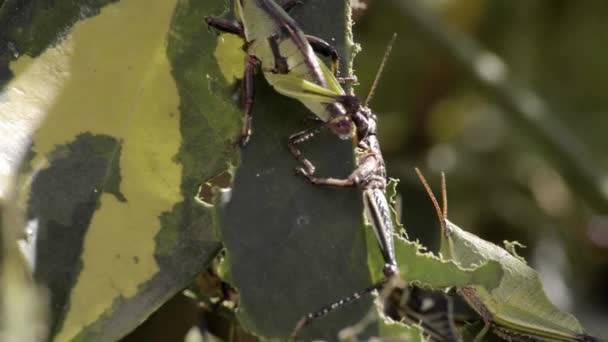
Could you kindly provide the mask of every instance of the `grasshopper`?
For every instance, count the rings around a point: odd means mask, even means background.
[[[398,273],[392,238],[393,231],[389,207],[384,194],[386,175],[384,164],[376,134],[376,116],[355,96],[346,94],[333,72],[315,55],[314,50],[332,58],[335,70],[339,62],[335,49],[319,38],[305,35],[286,11],[299,2],[289,1],[281,7],[271,0],[234,0],[234,9],[237,22],[215,17],[206,17],[207,24],[219,30],[242,36],[246,43],[247,61],[243,82],[245,98],[244,124],[240,141],[244,145],[251,134],[251,114],[254,91],[253,78],[255,67],[259,64],[265,77],[277,92],[300,101],[310,110],[335,134],[345,140],[355,135],[359,154],[357,168],[347,179],[319,178],[314,176],[315,167],[296,146],[310,139],[319,131],[318,127],[293,134],[289,139],[288,145],[291,152],[302,165],[296,169],[297,173],[305,177],[313,184],[347,187],[356,186],[362,189],[366,210],[374,228],[385,261],[384,274],[388,277]]]
[[[237,21],[214,17],[205,18],[207,25],[221,31],[238,35],[244,39],[247,54],[245,71],[243,76],[244,112],[243,124],[239,141],[242,146],[247,143],[251,134],[251,115],[254,103],[254,71],[259,65],[265,77],[277,92],[300,101],[331,129],[335,134],[344,139],[351,138],[352,123],[344,105],[333,99],[334,95],[342,96],[346,95],[334,73],[338,70],[339,60],[336,50],[329,44],[320,38],[304,34],[291,17],[286,12],[300,2],[296,0],[289,0],[282,7],[271,0],[234,0],[234,11]],[[315,52],[332,58],[332,72],[318,58]],[[302,133],[291,137],[290,143],[297,141],[307,134]]]
[[[338,308],[384,286],[390,280],[399,276],[393,241],[393,225],[389,206],[385,194],[387,182],[385,166],[376,133],[377,119],[367,105],[370,100],[395,37],[390,43],[369,95],[363,104],[356,96],[347,94],[335,74],[339,62],[336,50],[320,38],[305,35],[292,18],[286,12],[299,1],[289,1],[281,6],[270,0],[234,0],[234,9],[237,22],[215,17],[207,17],[206,21],[209,26],[222,31],[238,35],[244,39],[247,56],[243,82],[244,104],[244,117],[240,140],[241,145],[245,145],[251,134],[251,115],[254,99],[254,71],[259,65],[268,82],[278,93],[299,100],[323,122],[323,127],[329,128],[334,134],[343,139],[355,138],[357,149],[357,168],[345,179],[315,177],[315,166],[301,153],[297,145],[309,140],[319,131],[318,127],[295,133],[289,137],[288,148],[301,165],[295,171],[315,185],[326,185],[340,187],[358,187],[362,192],[366,215],[373,227],[384,262],[383,272],[385,279],[304,317],[296,326],[294,337],[304,326]],[[332,71],[315,55],[315,51],[332,59]]]
[[[474,340],[480,342],[490,329],[498,336],[507,340],[595,342],[600,340],[586,334],[576,318],[569,314],[558,310],[549,300],[544,292],[537,272],[527,265],[522,258],[461,229],[447,219],[447,196],[444,173],[442,176],[442,209],[421,172],[415,169],[434,206],[440,221],[442,237],[441,248],[442,254],[463,266],[493,260],[499,261],[506,271],[500,285],[490,292],[478,286],[469,286],[457,289],[459,293],[481,317],[485,325]]]

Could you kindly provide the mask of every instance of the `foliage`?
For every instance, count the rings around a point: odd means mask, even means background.
[[[296,164],[286,147],[286,137],[311,125],[305,120],[312,115],[300,104],[277,94],[258,74],[251,144],[241,151],[233,146],[241,124],[240,87],[244,56],[240,39],[207,31],[204,16],[228,15],[224,1],[56,1],[50,2],[0,0],[0,197],[2,201],[2,297],[3,333],[10,331],[5,324],[19,325],[31,320],[34,329],[19,339],[36,341],[47,329],[53,341],[111,341],[123,338],[172,297],[195,312],[204,311],[208,329],[199,335],[246,339],[286,339],[301,316],[380,280],[381,260],[371,228],[363,220],[359,193],[354,189],[316,188],[292,173]],[[430,232],[428,220],[411,221],[418,203],[405,207],[408,232],[399,224],[401,214],[393,211],[399,271],[408,284],[441,292],[455,287],[500,337],[527,334],[568,341],[585,332],[577,320],[550,303],[538,274],[521,258],[448,222],[440,252],[434,253],[425,236],[418,242],[420,228]],[[422,325],[394,322],[375,311],[371,298],[365,298],[314,323],[304,331],[303,337],[330,340],[371,312],[377,316],[356,336],[424,340]],[[348,2],[308,0],[292,12],[307,34],[317,35],[333,43],[343,59],[341,74],[351,74],[353,51]],[[322,175],[340,176],[349,174],[354,165],[352,143],[324,134],[303,147]],[[398,165],[401,143],[385,137],[405,136],[414,143],[430,138],[400,131],[417,123],[381,114],[380,131],[388,162],[405,181],[406,204],[420,200]],[[391,102],[410,109],[417,92],[394,82],[401,91],[383,99],[381,86],[377,100],[380,113]],[[380,55],[380,39],[370,39],[362,33],[364,52],[359,66]],[[238,309],[235,313],[214,298],[225,294],[227,288],[238,290]],[[398,184],[391,180],[386,193],[388,201],[394,204]],[[217,269],[211,266],[223,245],[227,254]],[[362,67],[358,73],[364,86],[373,72]],[[199,281],[202,273],[215,279],[208,290]],[[179,294],[185,287],[197,293],[193,301]],[[393,60],[404,61],[404,48],[397,47]],[[482,163],[471,162],[466,169],[488,170]],[[18,306],[9,297],[23,302],[23,311],[15,314]],[[17,257],[17,238],[24,258]],[[412,66],[425,63],[415,59],[408,60]],[[393,83],[399,72],[386,76]],[[21,296],[12,296],[16,288],[22,289]],[[450,141],[444,136],[436,142]]]
[[[236,155],[228,138],[218,139],[238,123],[237,110],[216,94],[205,93],[195,98],[188,96],[210,85],[210,80],[201,77],[194,85],[176,81],[193,72],[215,68],[212,57],[191,59],[196,63],[180,64],[184,52],[192,53],[194,49],[182,45],[180,40],[193,26],[178,16],[183,3],[169,2],[146,6],[146,17],[137,15],[145,3],[130,1],[108,5],[96,16],[77,22],[69,32],[62,32],[62,21],[54,26],[57,37],[37,58],[23,56],[10,65],[14,76],[5,87],[9,111],[2,114],[31,119],[33,127],[40,116],[45,117],[32,136],[28,155],[21,167],[20,200],[33,227],[35,238],[26,248],[31,259],[34,279],[50,289],[50,331],[57,341],[80,339],[115,340],[130,331],[165,301],[190,283],[195,274],[203,270],[220,247],[212,232],[211,213],[196,203],[194,196],[199,180],[226,166]],[[167,42],[169,30],[175,33]],[[47,22],[38,29],[46,30]]]

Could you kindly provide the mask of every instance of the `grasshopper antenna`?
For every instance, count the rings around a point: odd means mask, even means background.
[[[365,107],[367,106],[373,97],[376,88],[379,80],[391,51],[397,36],[397,33],[395,32],[392,37],[388,44],[384,55],[381,63],[377,72],[371,88],[365,101],[363,105]]]
[[[441,182],[442,202],[443,207],[442,210],[443,220],[446,220],[448,216],[448,210],[447,189],[445,172],[441,172]]]
[[[445,229],[445,221],[447,217],[447,203],[446,199],[447,195],[445,184],[445,175],[446,174],[442,173],[442,194],[443,208],[440,207],[438,202],[434,194],[424,176],[419,168],[415,168],[415,173],[416,171],[418,177],[423,185],[432,202],[435,209],[441,225],[442,231]]]

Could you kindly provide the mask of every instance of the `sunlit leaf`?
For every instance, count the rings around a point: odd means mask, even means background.
[[[211,210],[200,205],[195,198],[200,183],[232,167],[238,152],[231,144],[240,123],[239,111],[232,98],[233,92],[222,76],[208,46],[216,44],[202,23],[204,15],[222,10],[223,4],[176,1],[154,3],[133,0],[108,4],[98,14],[86,19],[82,13],[69,31],[59,32],[69,27],[71,11],[53,12],[54,16],[67,16],[40,26],[61,35],[46,43],[35,58],[23,56],[9,65],[13,76],[4,87],[11,118],[17,119],[30,115],[45,119],[32,138],[30,152],[23,164],[21,200],[27,211],[27,217],[35,232],[35,242],[29,247],[36,280],[50,289],[51,329],[56,341],[93,338],[98,341],[114,341],[130,331],[166,300],[189,283],[197,272],[203,269],[220,247],[213,234]]]

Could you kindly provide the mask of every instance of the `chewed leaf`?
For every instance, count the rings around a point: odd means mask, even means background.
[[[397,259],[401,276],[408,281],[425,288],[434,289],[441,289],[473,285],[478,285],[488,289],[493,289],[498,286],[503,276],[503,271],[500,265],[497,261],[487,261],[465,267],[463,267],[449,260],[444,260],[429,252],[425,252],[423,247],[417,243],[398,237],[395,240],[395,244]]]
[[[223,192],[230,191],[232,186],[233,178],[233,170],[225,170],[210,178],[205,181],[199,186],[198,191],[196,195],[196,199],[204,206],[210,208],[214,207],[215,195],[219,192]]]
[[[233,34],[221,34],[218,38],[216,47],[214,51],[214,55],[224,79],[230,84],[234,83],[238,79],[242,79],[245,68],[244,64],[246,57],[246,55],[242,48],[243,46],[243,39]]]
[[[523,262],[526,263],[525,259],[518,254],[516,249],[517,247],[521,248],[525,248],[526,246],[522,244],[517,241],[508,241],[504,240],[503,243],[505,247],[504,247],[510,254],[519,259]]]
[[[559,340],[571,340],[576,336],[585,332],[578,321],[574,316],[561,311],[550,302],[543,289],[538,273],[530,267],[518,256],[514,256],[504,249],[463,230],[454,224],[446,220],[446,230],[442,239],[442,254],[449,257],[463,267],[469,267],[487,262],[498,262],[505,273],[499,286],[492,290],[478,286],[466,287],[462,292],[471,305],[484,316],[499,326],[503,334],[511,332],[534,336],[547,337]]]
[[[503,276],[499,263],[495,261],[484,261],[464,267],[449,260],[443,259],[430,252],[426,252],[424,247],[418,243],[405,238],[405,229],[398,221],[395,211],[391,210],[395,232],[395,250],[400,273],[404,280],[428,289],[441,289],[471,285],[479,285],[491,290],[498,286]],[[396,191],[397,180],[391,179],[388,184],[386,192],[387,200],[392,204]],[[380,279],[381,275],[376,271],[375,275]],[[379,263],[373,262],[374,267]]]
[[[427,251],[419,243],[408,240],[404,227],[398,221],[396,213],[391,204],[391,210],[395,235],[395,249],[398,267],[402,279],[414,285],[428,289],[443,290],[454,287],[476,285],[491,290],[498,286],[503,276],[503,271],[499,263],[495,261],[483,262],[467,267],[463,267],[450,260],[446,260]],[[371,227],[366,228],[366,238],[368,245],[368,263],[375,280],[384,279],[381,272],[382,258],[378,250],[376,239]],[[412,326],[398,322],[387,322],[382,325],[382,332],[405,331],[409,333],[415,331],[417,335],[419,331],[410,329],[422,329],[417,326]],[[397,180],[391,178],[387,185],[386,192],[387,200],[392,203],[396,193]]]

